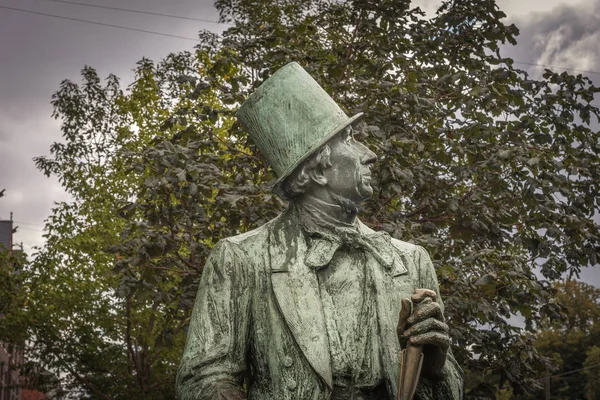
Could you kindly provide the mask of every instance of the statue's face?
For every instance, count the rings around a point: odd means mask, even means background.
[[[329,142],[331,151],[330,156],[331,167],[324,169],[323,173],[327,181],[327,186],[332,193],[356,203],[359,203],[369,198],[372,194],[370,165],[377,160],[377,156],[363,144],[355,140],[352,127],[348,127]]]

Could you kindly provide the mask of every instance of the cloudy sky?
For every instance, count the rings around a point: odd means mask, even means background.
[[[193,49],[195,35],[201,28],[219,32],[227,27],[215,23],[106,9],[112,7],[216,21],[218,16],[210,0],[0,0],[0,189],[6,189],[5,196],[0,201],[0,219],[7,219],[11,211],[19,229],[14,238],[16,243],[22,243],[26,251],[43,244],[42,231],[44,221],[50,213],[55,201],[69,200],[56,180],[47,178],[37,171],[32,161],[33,157],[49,154],[49,145],[61,139],[59,122],[51,119],[50,98],[64,78],[79,82],[80,71],[85,64],[96,68],[103,78],[111,72],[121,77],[123,87],[132,81],[131,70],[142,56],[157,61],[171,52]],[[517,46],[505,48],[504,54],[521,63],[519,67],[537,76],[543,69],[530,64],[568,68],[571,72],[590,71],[587,75],[600,84],[600,0],[498,0],[498,5],[521,30]],[[421,0],[414,3],[433,13],[439,4],[440,0]],[[586,280],[600,287],[600,274],[585,273]],[[151,31],[180,37],[157,35],[141,31]],[[101,7],[81,6],[73,3],[84,3]],[[134,30],[119,29],[114,26],[128,27]]]

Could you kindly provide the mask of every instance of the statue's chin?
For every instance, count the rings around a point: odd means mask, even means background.
[[[356,215],[359,209],[360,201],[356,201],[347,197],[335,194],[336,193],[330,193],[332,199],[335,204],[339,205],[346,214]]]
[[[355,195],[354,198],[348,198],[348,197],[331,193],[330,192],[331,196],[335,203],[342,207],[345,212],[349,214],[356,215],[360,208],[360,204],[370,198],[373,194],[373,189],[369,184],[361,183],[356,187],[354,191]]]

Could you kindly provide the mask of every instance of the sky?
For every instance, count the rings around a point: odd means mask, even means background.
[[[0,199],[0,219],[8,219],[11,211],[18,230],[14,237],[15,243],[22,243],[26,252],[32,252],[32,247],[43,245],[42,228],[55,202],[68,201],[68,196],[55,178],[48,178],[36,169],[32,159],[37,156],[48,155],[51,144],[61,140],[60,123],[51,118],[52,107],[49,101],[63,79],[80,82],[80,71],[86,65],[94,67],[102,78],[111,73],[120,77],[123,88],[131,83],[134,64],[143,57],[158,61],[170,53],[193,49],[195,36],[201,28],[219,32],[228,27],[221,24],[78,5],[74,2],[104,7],[112,7],[216,21],[218,14],[211,0],[0,0],[0,189],[6,189],[5,196]],[[556,71],[567,68],[572,73],[583,71],[600,87],[600,0],[497,0],[497,4],[507,15],[507,23],[515,23],[520,29],[517,46],[504,47],[503,54],[519,62],[518,67],[537,77],[544,69],[533,64],[556,67]],[[412,2],[432,14],[440,4],[440,0],[421,0]],[[583,280],[600,287],[600,271],[584,271]],[[151,31],[180,37],[163,36],[140,31]],[[139,31],[121,29],[108,25],[125,26]],[[92,21],[99,24],[79,21],[73,19]]]

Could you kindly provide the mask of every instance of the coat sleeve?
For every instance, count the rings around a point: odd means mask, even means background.
[[[448,353],[445,365],[443,371],[443,378],[440,380],[422,378],[418,386],[415,398],[422,400],[429,400],[445,399],[460,400],[464,398],[464,373],[454,357],[450,348]],[[426,250],[422,246],[417,246],[414,255],[415,262],[419,273],[419,283],[420,287],[430,289],[436,292],[438,301],[444,311],[444,306],[440,295],[439,286],[435,270],[431,260]]]
[[[234,244],[225,240],[219,242],[213,249],[204,268],[195,302],[183,356],[176,378],[176,387],[178,398],[182,400],[246,399],[242,386],[247,369],[247,343],[249,320],[250,298],[249,289],[250,283],[240,262],[243,258],[236,255],[237,249]]]

